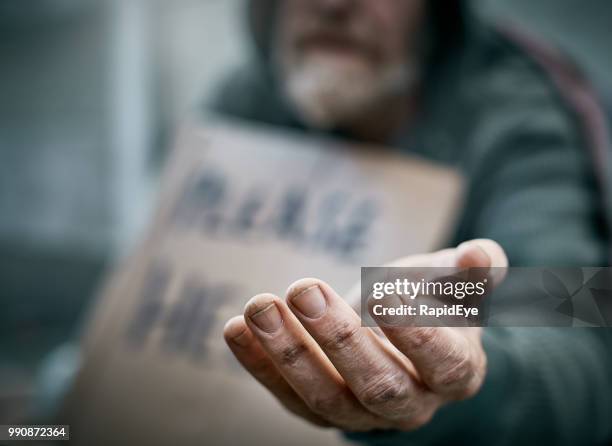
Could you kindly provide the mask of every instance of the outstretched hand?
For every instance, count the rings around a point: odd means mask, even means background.
[[[242,315],[230,319],[223,330],[226,342],[240,363],[290,411],[316,425],[331,426],[350,431],[365,431],[375,429],[390,429],[411,430],[426,424],[441,405],[473,396],[481,388],[486,372],[486,356],[481,344],[481,328],[423,327],[390,327],[381,324],[382,337],[371,328],[361,326],[360,317],[346,300],[340,297],[328,284],[316,279],[302,279],[290,286],[284,300],[271,294],[260,294],[249,300]],[[393,262],[393,266],[486,267],[507,267],[506,255],[498,244],[489,240],[473,240],[454,248],[423,255],[409,257]]]

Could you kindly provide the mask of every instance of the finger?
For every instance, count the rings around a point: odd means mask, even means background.
[[[455,248],[449,248],[430,253],[409,256],[397,259],[384,265],[386,267],[401,267],[424,268],[420,274],[427,274],[428,268],[475,268],[489,265],[482,265],[478,262],[483,261],[482,254],[490,260],[490,266],[495,274],[493,285],[497,284],[503,279],[508,263],[507,257],[502,247],[495,241],[488,239],[475,239],[463,243]],[[361,283],[359,282],[344,294],[348,303],[358,311],[361,299]]]
[[[318,415],[340,427],[351,430],[365,430],[383,426],[384,421],[364,409],[359,403],[329,360],[291,312],[283,300],[269,294],[262,294],[250,299],[245,308],[245,319],[248,326],[280,373],[311,410]]]
[[[405,359],[390,349],[368,328],[361,326],[360,318],[350,306],[327,284],[317,279],[302,279],[291,286],[287,293],[287,300],[290,308],[310,334],[317,342],[359,400],[369,411],[391,420],[417,420],[429,417],[436,406],[437,397],[424,389],[414,378]]]
[[[489,239],[475,239],[460,244],[456,249],[455,260],[457,268],[489,268],[488,276],[492,279],[490,282],[493,286],[497,286],[506,276],[508,264],[508,260],[504,250],[497,242]]]
[[[448,267],[455,266],[456,252],[454,248],[449,248],[441,250],[432,253],[422,254],[409,256],[397,259],[383,266],[389,267]]]
[[[458,259],[466,255],[470,248],[480,248],[487,256],[490,260],[490,266],[504,268],[508,266],[508,260],[504,250],[498,243],[490,239],[474,239],[461,243],[457,248],[449,248],[430,253],[409,256],[397,259],[385,265],[389,267],[453,267],[460,266]]]
[[[480,344],[480,329],[455,329],[447,327],[400,327],[385,323],[381,318],[374,317],[380,327],[392,344],[412,361],[420,376],[431,390],[450,399],[463,399],[474,395],[482,385],[486,368],[486,357]],[[491,284],[499,283],[503,278],[507,264],[506,256],[498,244],[489,240],[474,240],[459,245],[454,255],[455,266],[459,268],[486,268],[492,278]]]
[[[457,329],[446,327],[402,327],[380,324],[383,331],[389,340],[396,348],[410,359],[416,368],[421,378],[433,392],[442,396],[446,399],[456,400],[463,399],[473,396],[480,388],[484,378],[486,367],[486,357],[482,349],[477,333],[481,328]]]
[[[237,316],[228,321],[224,329],[224,337],[230,349],[238,360],[248,372],[277,398],[281,404],[293,413],[319,426],[330,426],[330,424],[310,410],[282,376],[245,323],[243,316]]]

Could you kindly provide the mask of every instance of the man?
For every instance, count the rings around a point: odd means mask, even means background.
[[[313,132],[326,132],[353,140],[383,143],[461,168],[469,179],[468,199],[451,243],[459,247],[403,260],[408,265],[511,266],[597,266],[606,264],[607,231],[585,130],[547,72],[516,44],[498,32],[479,24],[459,1],[415,0],[259,0],[250,3],[252,32],[257,45],[257,60],[227,83],[213,108],[231,116]],[[329,285],[315,279],[303,279],[290,286],[285,299],[263,293],[248,302],[244,315],[229,320],[224,333],[229,346],[245,368],[292,412],[314,423],[353,432],[347,436],[371,444],[441,444],[449,442],[471,444],[511,444],[521,441],[544,444],[600,444],[612,438],[612,339],[607,329],[519,329],[383,328],[384,339],[361,327],[357,316]]]

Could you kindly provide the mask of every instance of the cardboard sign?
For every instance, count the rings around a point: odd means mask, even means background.
[[[83,365],[66,403],[65,423],[71,423],[71,438],[75,444],[218,445],[224,444],[309,445],[340,445],[343,441],[336,431],[318,429],[289,414],[256,381],[243,371],[224,343],[221,330],[228,318],[241,313],[247,300],[257,293],[270,292],[283,296],[288,285],[302,277],[320,277],[342,292],[359,282],[361,266],[376,266],[405,255],[430,251],[443,243],[461,199],[462,181],[454,171],[383,148],[359,147],[324,139],[317,139],[216,120],[205,126],[189,126],[180,137],[162,185],[159,208],[150,231],[141,247],[121,266],[103,294],[93,314],[83,345]]]

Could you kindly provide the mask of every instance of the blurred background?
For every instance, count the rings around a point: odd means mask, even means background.
[[[249,43],[244,37],[243,0],[0,0],[0,304],[0,419],[4,423],[19,416],[17,405],[35,394],[38,370],[51,352],[78,333],[80,321],[106,269],[136,241],[150,211],[163,154],[178,123],[188,112],[209,99],[217,80],[249,56]],[[479,0],[475,8],[489,20],[514,20],[562,48],[581,64],[602,95],[609,98],[612,91],[612,62],[608,48],[611,35],[612,3],[604,0]]]

